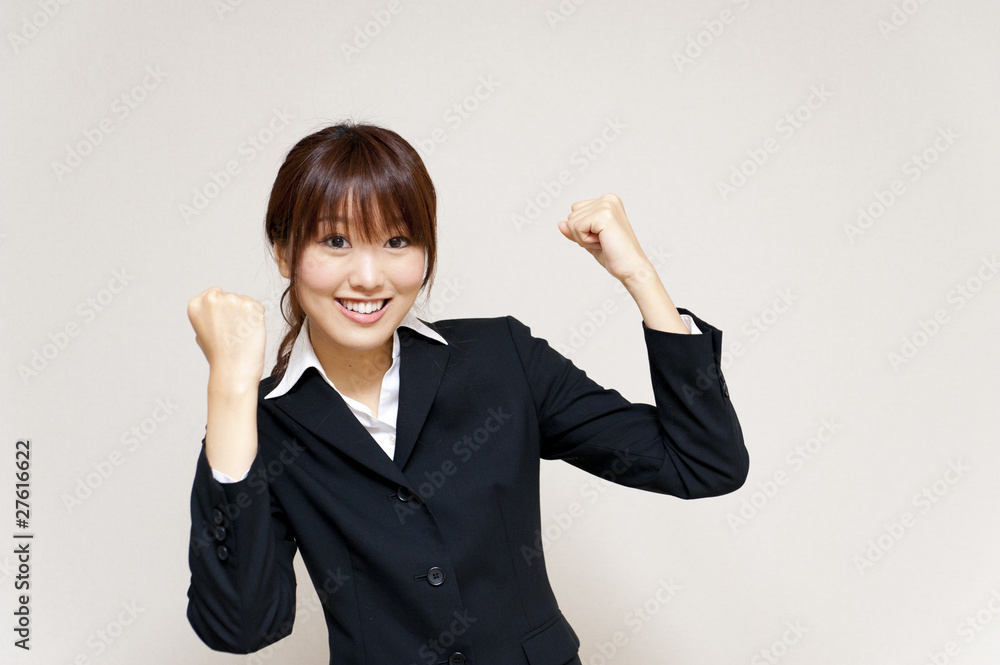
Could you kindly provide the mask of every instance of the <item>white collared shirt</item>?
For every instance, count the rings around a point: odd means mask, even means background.
[[[263,398],[271,399],[285,394],[294,386],[308,367],[315,367],[320,375],[344,400],[346,404],[390,459],[394,459],[396,426],[399,396],[399,360],[400,346],[398,328],[393,333],[392,363],[382,379],[378,408],[378,417],[374,416],[367,406],[341,393],[327,376],[315,353],[308,334],[308,322],[302,326],[293,346],[286,371],[276,387]],[[447,344],[447,340],[417,318],[410,310],[399,325],[404,326],[428,338]],[[681,313],[681,317],[691,334],[702,334],[689,315]],[[237,480],[213,468],[213,477],[221,483],[233,483]],[[239,480],[246,479],[248,469]]]

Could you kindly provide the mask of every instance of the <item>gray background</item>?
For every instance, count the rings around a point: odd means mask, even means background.
[[[549,572],[562,608],[581,638],[583,663],[932,663],[994,663],[1000,642],[997,415],[997,231],[999,6],[985,0],[905,1],[519,2],[69,2],[16,0],[3,6],[0,238],[4,354],[0,470],[6,512],[0,549],[0,660],[17,663],[326,663],[325,629],[309,579],[300,576],[298,619],[292,636],[253,657],[216,654],[200,643],[186,622],[188,498],[205,421],[207,367],[186,316],[187,300],[210,285],[254,296],[268,305],[270,365],[283,328],[275,301],[284,287],[263,240],[262,215],[277,166],[295,140],[346,117],[391,127],[419,148],[439,192],[440,263],[435,292],[417,313],[426,319],[513,314],[596,379],[634,401],[652,401],[638,310],[612,277],[555,227],[573,202],[614,191],[675,302],[724,330],[725,372],[753,461],[748,483],[733,495],[691,502],[609,486],[563,463],[543,464],[543,516]],[[13,444],[19,436],[32,441],[32,652],[13,648]],[[858,225],[859,207],[881,215]]]

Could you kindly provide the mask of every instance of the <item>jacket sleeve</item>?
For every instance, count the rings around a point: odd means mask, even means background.
[[[623,485],[688,499],[721,495],[740,489],[748,475],[749,461],[740,426],[720,367],[722,332],[681,307],[678,312],[690,315],[703,334],[676,334],[650,329],[642,322],[656,406],[630,403],[617,391],[601,387],[542,339],[533,337],[526,326],[513,317],[507,317],[515,345],[533,398],[541,432],[541,458],[562,459],[588,472]]]
[[[190,538],[189,563],[191,575],[187,616],[192,628],[205,644],[215,650],[242,654],[254,652],[290,634],[294,620],[296,584],[293,561],[297,547],[289,532],[283,513],[270,494],[259,451],[245,479],[232,483],[221,483],[214,478],[206,456],[203,438],[191,496],[192,528]]]

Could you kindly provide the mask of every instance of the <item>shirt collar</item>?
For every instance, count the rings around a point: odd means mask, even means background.
[[[308,326],[304,321],[290,354],[287,367],[281,379],[275,388],[265,396],[265,399],[275,398],[285,394],[294,386],[309,367],[315,367],[321,376],[328,384],[332,385],[316,355],[308,334]],[[416,317],[410,310],[398,326],[404,326],[426,337],[447,345],[447,341],[438,333]],[[400,349],[398,327],[393,333],[393,345],[392,356],[394,360],[399,355]]]

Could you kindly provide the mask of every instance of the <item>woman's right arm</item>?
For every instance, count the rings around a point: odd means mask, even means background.
[[[211,287],[192,299],[188,306],[188,314],[196,334],[196,341],[205,355],[210,367],[208,387],[208,414],[206,442],[206,452],[211,468],[237,479],[248,470],[257,452],[256,409],[259,383],[263,374],[266,339],[263,305],[252,298],[222,291],[219,287]]]
[[[266,482],[260,482],[257,425],[258,386],[263,373],[266,337],[263,306],[256,300],[211,287],[189,301],[188,312],[198,342],[210,365],[207,427],[193,485],[191,500],[192,527],[189,557],[191,581],[187,616],[196,633],[212,649],[236,653],[251,653],[291,633],[295,607],[295,578],[292,563],[296,549],[279,506],[273,503]],[[221,483],[212,476],[215,469],[235,479],[251,476],[235,483]]]

